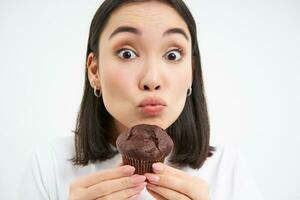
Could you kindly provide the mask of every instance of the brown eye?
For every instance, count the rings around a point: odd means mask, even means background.
[[[129,60],[130,59],[136,58],[137,56],[135,52],[129,49],[119,49],[117,53],[120,58]]]
[[[175,49],[173,50],[172,50],[166,53],[165,57],[169,60],[172,61],[177,61],[181,59],[182,57],[181,50],[179,49]]]

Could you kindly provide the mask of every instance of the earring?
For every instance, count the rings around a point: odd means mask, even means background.
[[[94,88],[94,95],[99,98],[99,96],[100,98],[102,94],[101,90],[99,90],[99,94],[97,94],[97,90],[95,86]]]
[[[190,96],[192,93],[192,88],[190,88],[192,87],[188,88],[187,95],[188,96]]]

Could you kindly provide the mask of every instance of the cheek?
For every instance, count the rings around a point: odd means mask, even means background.
[[[100,68],[101,86],[104,97],[113,102],[112,104],[116,102],[113,101],[120,99],[120,98],[124,99],[128,99],[125,97],[128,96],[128,90],[129,92],[131,87],[132,89],[133,79],[133,75],[130,71],[125,68],[124,68],[111,57],[107,56],[108,59],[104,59],[99,63]],[[107,102],[110,103],[112,102]]]
[[[175,97],[175,94],[178,98],[179,99],[185,99],[187,91],[187,89],[191,86],[192,80],[191,80],[192,75],[192,71],[188,69],[184,69],[186,70],[182,70],[177,73],[173,73],[172,78],[172,88],[173,92],[172,92]]]
[[[169,116],[171,119],[172,124],[179,116],[183,110],[185,104],[187,99],[187,90],[191,85],[191,79],[192,75],[191,74],[191,70],[187,69],[183,70],[181,70],[177,72],[172,74],[172,81],[169,94],[170,104]]]
[[[119,95],[125,92],[123,91],[127,91],[129,90],[128,86],[129,82],[129,75],[125,72],[120,71],[122,70],[114,70],[114,67],[112,66],[107,66],[102,70],[101,83],[102,89],[104,94],[106,94],[112,98],[117,98],[115,97],[121,96]]]
[[[100,71],[101,83],[102,95],[105,106],[107,110],[114,118],[122,121],[121,119],[123,115],[122,113],[128,113],[130,108],[132,107],[130,103],[132,96],[132,91],[134,80],[134,75],[128,71],[117,65],[114,65],[114,63],[106,63],[108,64],[102,63]]]

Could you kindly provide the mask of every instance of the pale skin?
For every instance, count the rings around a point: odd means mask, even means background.
[[[142,123],[154,124],[166,129],[176,120],[182,111],[187,97],[187,90],[192,84],[192,72],[191,39],[187,25],[177,11],[168,5],[158,1],[151,1],[147,2],[127,4],[114,11],[100,36],[99,49],[99,55],[90,52],[87,64],[89,81],[92,87],[101,90],[103,101],[108,112],[113,116],[115,128],[113,144],[118,135],[134,125]],[[191,200],[209,200],[209,185],[199,177],[192,176],[184,172],[161,163],[154,163],[153,168],[154,173],[149,173],[142,175],[134,175],[134,167],[128,166],[118,166],[113,169],[98,172],[76,179],[71,183],[69,193],[69,200],[120,199],[137,199],[141,191],[146,187],[149,192],[155,199],[164,200],[174,200],[178,199]],[[163,112],[155,116],[146,116],[138,110],[137,106],[144,97],[158,97],[164,100],[167,105]],[[127,26],[134,27],[139,33],[121,32],[111,35],[120,26]],[[178,33],[164,34],[172,28],[180,28],[186,34]]]

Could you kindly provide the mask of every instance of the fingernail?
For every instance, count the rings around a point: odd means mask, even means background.
[[[131,166],[127,165],[122,167],[123,168],[122,171],[126,174],[133,174],[135,170],[135,168]]]
[[[154,163],[152,166],[153,170],[156,171],[161,171],[163,169],[163,165],[160,163]]]
[[[156,186],[155,185],[148,183],[147,186],[147,188],[152,189]]]
[[[146,179],[153,183],[157,183],[159,180],[159,176],[158,176],[154,174],[146,174],[144,175],[148,178]]]
[[[138,184],[144,182],[146,179],[146,177],[141,175],[134,175],[133,177],[132,175],[132,180],[133,184]]]
[[[134,191],[137,192],[139,192],[143,190],[146,184],[147,183],[144,183],[138,186],[134,187]]]

